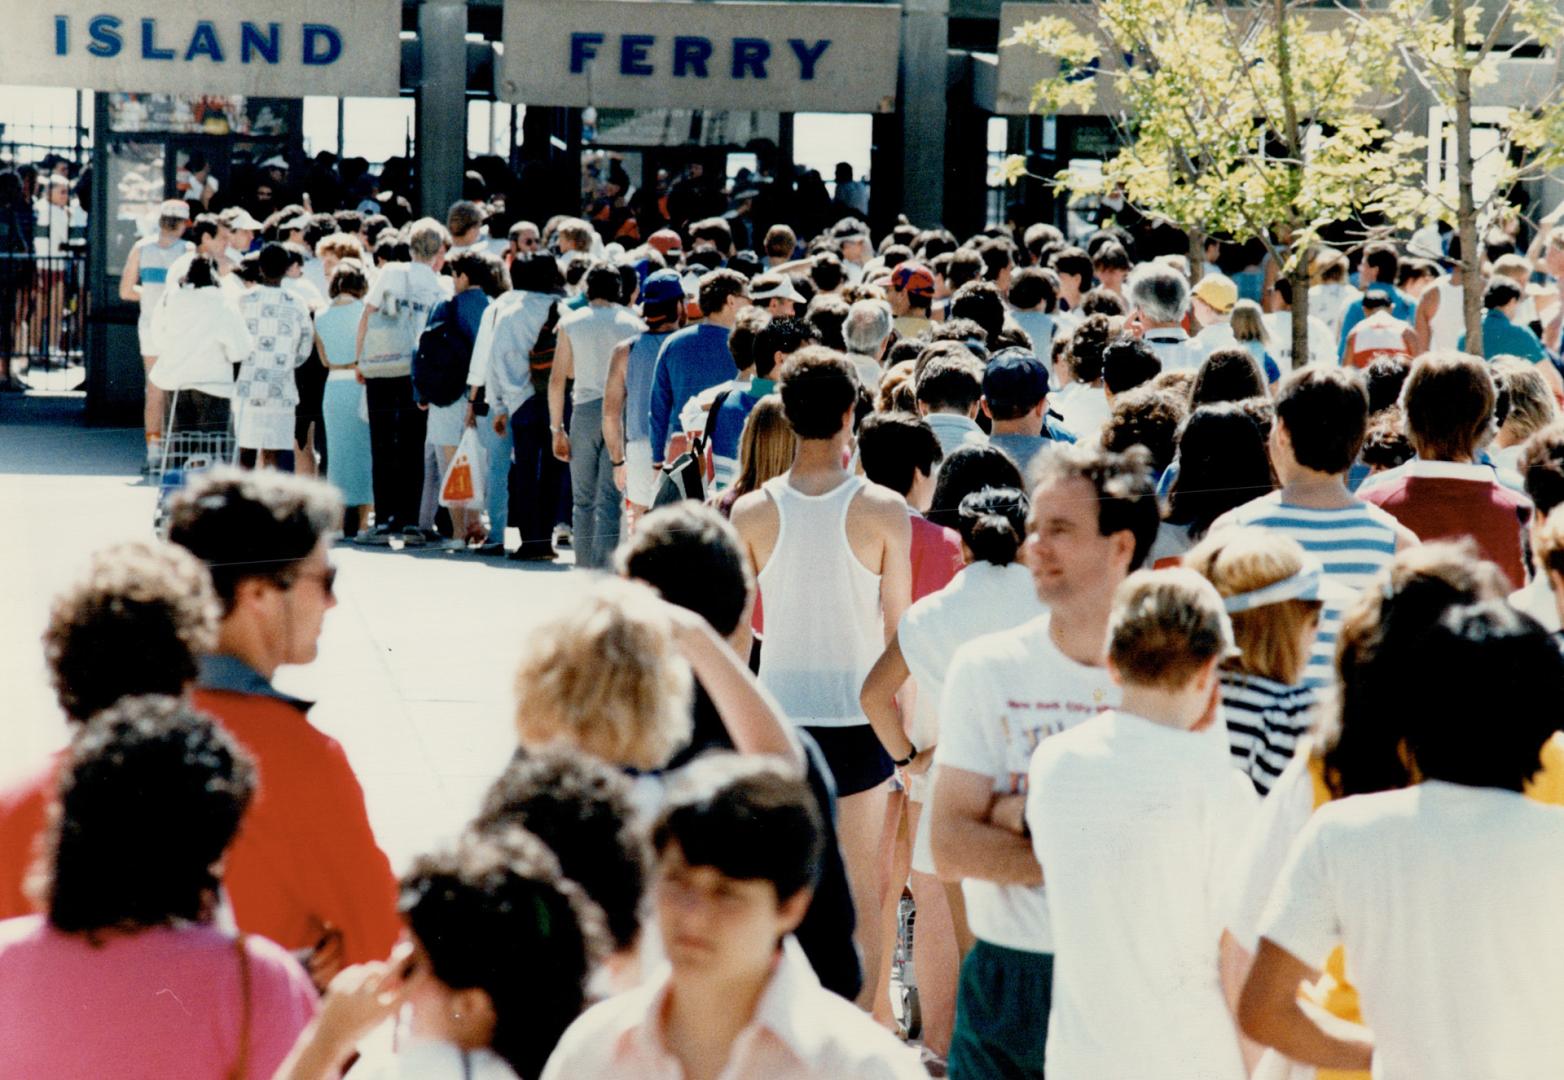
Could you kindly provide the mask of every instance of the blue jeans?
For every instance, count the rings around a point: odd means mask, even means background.
[[[621,512],[621,496],[614,482],[610,456],[603,437],[602,422],[603,400],[576,403],[573,418],[569,426],[570,468],[573,497],[573,541],[577,566],[590,569],[605,568],[618,542]]]
[[[509,509],[509,479],[512,461],[512,441],[509,436],[496,434],[493,428],[494,416],[492,412],[488,415],[475,418],[478,440],[486,455],[486,506],[490,522],[490,541],[503,543]]]

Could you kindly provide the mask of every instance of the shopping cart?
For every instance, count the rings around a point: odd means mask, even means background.
[[[157,502],[154,517],[154,529],[161,536],[166,530],[168,505],[173,495],[183,488],[192,477],[217,465],[237,463],[237,449],[232,412],[221,427],[180,430],[176,425],[180,393],[184,390],[203,390],[202,384],[172,391],[162,441],[162,455],[151,471],[150,481],[157,487]]]

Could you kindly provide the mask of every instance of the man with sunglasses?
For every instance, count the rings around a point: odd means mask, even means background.
[[[239,929],[267,937],[298,953],[322,989],[342,966],[385,958],[400,932],[395,877],[369,826],[362,790],[340,745],[313,726],[306,717],[311,704],[281,693],[271,683],[279,666],[314,661],[325,614],[336,604],[329,549],[340,528],[342,505],[336,490],[322,482],[272,471],[213,470],[193,480],[171,504],[169,538],[207,563],[223,612],[215,651],[202,658],[193,703],[211,715],[252,754],[261,785],[227,860],[226,893]]]

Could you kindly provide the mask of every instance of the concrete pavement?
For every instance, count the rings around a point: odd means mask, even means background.
[[[520,640],[532,625],[581,588],[585,575],[555,564],[520,564],[462,554],[422,552],[415,555],[339,544],[336,550],[338,605],[327,617],[317,662],[278,673],[281,688],[319,703],[310,716],[317,726],[342,742],[361,780],[375,831],[396,867],[459,830],[514,748],[509,689]],[[64,723],[47,682],[39,641],[52,597],[81,567],[90,551],[114,541],[150,536],[155,492],[136,476],[143,447],[139,431],[82,427],[74,399],[36,399],[0,399],[0,507],[7,509],[0,547],[0,775],[26,769],[65,740]]]

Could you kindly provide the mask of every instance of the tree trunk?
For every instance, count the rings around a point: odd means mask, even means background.
[[[1291,286],[1292,296],[1291,312],[1292,368],[1297,369],[1309,364],[1311,357],[1308,340],[1309,298],[1309,260],[1305,252],[1297,258],[1295,264],[1287,276]]]
[[[1457,207],[1457,223],[1461,246],[1461,261],[1463,284],[1463,314],[1466,331],[1466,352],[1482,356],[1482,296],[1484,284],[1481,275],[1481,254],[1478,240],[1473,188],[1473,165],[1471,139],[1471,70],[1461,58],[1456,65],[1454,105],[1456,127]],[[1457,57],[1465,57],[1468,0],[1452,0],[1451,7],[1454,45]]]
[[[1190,281],[1192,285],[1199,282],[1204,273],[1206,242],[1207,238],[1203,229],[1191,227],[1187,231],[1188,246],[1187,255],[1190,265]]]

